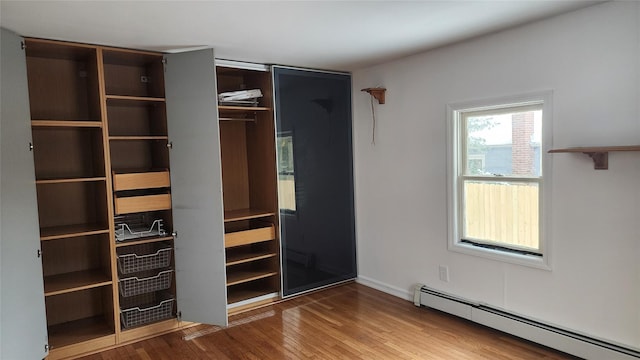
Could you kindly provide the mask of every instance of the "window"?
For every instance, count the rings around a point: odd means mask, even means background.
[[[546,237],[544,233],[548,198],[544,180],[548,175],[548,165],[542,151],[550,139],[546,132],[550,127],[550,93],[533,95],[453,105],[449,106],[449,128],[451,144],[449,193],[451,202],[449,218],[450,233],[449,246],[451,250],[527,265],[547,267]]]
[[[286,213],[294,213],[296,210],[295,185],[295,180],[293,150],[293,135],[289,132],[284,133],[279,133],[277,137],[278,171],[278,195],[280,210]]]

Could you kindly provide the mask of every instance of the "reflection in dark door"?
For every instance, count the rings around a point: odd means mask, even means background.
[[[283,294],[287,296],[356,277],[355,232],[353,194],[351,126],[351,79],[349,75],[278,67],[273,68],[274,77],[279,183],[279,198],[283,272]]]

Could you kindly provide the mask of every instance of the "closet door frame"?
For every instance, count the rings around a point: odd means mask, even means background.
[[[353,153],[353,108],[351,104],[350,109],[351,125],[348,130],[348,134],[350,138],[350,149],[351,153],[350,164],[350,176],[351,180],[350,187],[351,194],[350,201],[351,210],[353,215],[353,220],[351,228],[351,232],[353,240],[353,264],[354,268],[353,277],[349,276],[345,279],[336,281],[332,283],[315,287],[297,292],[285,294],[285,270],[286,250],[284,246],[282,211],[279,204],[278,214],[280,251],[281,255],[280,257],[281,297],[285,299],[297,296],[314,291],[344,283],[350,282],[356,279],[358,270],[357,263],[357,241],[355,227],[355,187],[354,176]],[[277,82],[276,75],[277,69],[288,70],[301,71],[318,74],[339,75],[343,76],[346,75],[351,76],[350,73],[344,72],[314,69],[280,65],[271,65],[272,82],[273,106],[275,129],[274,135],[277,144],[278,130],[278,120],[279,114]],[[280,157],[278,146],[276,146],[276,154],[278,160]],[[352,103],[351,93],[350,91],[348,102]],[[352,81],[350,85],[352,89]]]

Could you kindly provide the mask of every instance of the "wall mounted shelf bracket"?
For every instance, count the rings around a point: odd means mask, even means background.
[[[366,88],[360,90],[369,93],[373,98],[377,99],[379,104],[385,104],[385,96],[386,88]]]
[[[594,169],[599,170],[607,170],[608,168],[608,152],[584,152],[582,153],[587,155],[593,160],[594,164]]]
[[[591,147],[581,147],[558,149],[549,150],[549,153],[582,153],[588,155],[594,161],[594,169],[599,170],[608,170],[608,156],[609,152],[632,151],[640,151],[640,145],[633,145],[631,146],[613,146]]]

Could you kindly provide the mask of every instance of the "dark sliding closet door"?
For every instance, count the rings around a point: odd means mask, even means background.
[[[291,295],[356,277],[356,266],[352,153],[351,86],[351,75],[278,67],[273,67],[277,141],[281,242],[283,292],[284,296]]]

